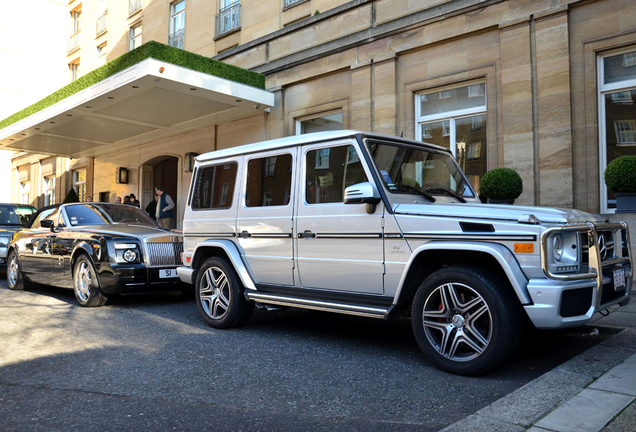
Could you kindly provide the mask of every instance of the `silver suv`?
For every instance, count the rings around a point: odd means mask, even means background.
[[[290,137],[198,155],[183,222],[184,251],[178,273],[182,280],[195,286],[197,306],[205,322],[218,329],[243,325],[250,317],[255,306],[265,309],[296,307],[385,319],[410,316],[415,337],[424,354],[439,368],[458,374],[477,375],[498,367],[516,351],[527,318],[536,328],[553,329],[585,325],[594,313],[616,304],[626,305],[630,298],[632,270],[627,224],[608,224],[596,216],[574,210],[482,204],[467,178],[447,149],[424,143],[377,134],[348,131],[336,131]]]

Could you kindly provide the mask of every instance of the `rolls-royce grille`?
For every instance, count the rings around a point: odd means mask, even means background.
[[[172,266],[181,264],[181,254],[183,251],[183,242],[167,242],[165,243],[150,243],[146,244],[149,266],[153,267],[162,266]]]

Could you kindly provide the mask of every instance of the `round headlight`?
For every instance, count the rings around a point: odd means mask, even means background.
[[[124,260],[128,262],[132,262],[136,260],[137,256],[136,252],[132,250],[126,250],[123,255]]]
[[[563,239],[561,234],[555,234],[553,237],[553,254],[554,258],[556,261],[560,261],[563,255]]]

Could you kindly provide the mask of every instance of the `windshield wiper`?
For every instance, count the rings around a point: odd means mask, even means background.
[[[435,202],[436,198],[434,197],[429,193],[408,185],[394,185],[395,188],[399,191],[412,191],[425,198],[429,201],[431,202]]]
[[[451,190],[441,187],[437,187],[435,188],[431,188],[426,190],[432,193],[445,194],[453,197],[459,201],[466,204],[466,200],[460,195]]]

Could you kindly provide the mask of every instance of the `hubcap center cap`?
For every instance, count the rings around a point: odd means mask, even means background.
[[[451,322],[453,326],[457,328],[461,328],[464,327],[465,323],[465,318],[460,315],[454,315]]]

